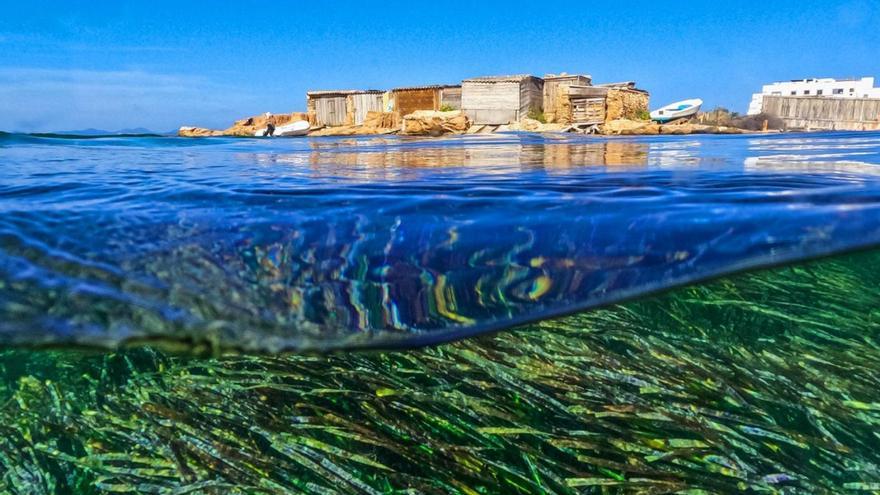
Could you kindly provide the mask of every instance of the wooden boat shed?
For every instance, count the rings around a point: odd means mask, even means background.
[[[382,100],[383,90],[332,90],[330,91],[312,91],[307,93],[307,108],[310,121],[315,127],[350,125],[362,125],[369,111],[382,111]]]
[[[430,85],[426,86],[405,87],[395,88],[386,93],[385,110],[396,113],[400,118],[419,110],[439,110],[444,107],[449,107],[456,110],[461,108],[461,85]]]
[[[543,110],[547,123],[572,123],[569,93],[569,88],[574,86],[583,87],[591,86],[592,82],[591,76],[587,75],[571,75],[563,73],[559,75],[549,74],[544,76],[543,99]]]
[[[584,85],[570,85],[559,89],[560,96],[564,90],[568,100],[568,105],[559,104],[555,109],[554,122],[577,124],[599,124],[613,120],[622,119],[638,119],[648,112],[649,98],[648,92],[637,88],[633,82],[603,84],[594,86]],[[561,99],[557,96],[557,102]]]
[[[513,75],[509,76],[496,76],[467,79],[463,81],[461,107],[473,124],[482,125],[501,125],[517,122],[528,115],[531,110],[543,111],[543,91],[544,81],[540,78],[529,75]]]

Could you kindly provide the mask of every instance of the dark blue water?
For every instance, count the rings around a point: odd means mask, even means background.
[[[115,346],[123,343],[164,341],[262,351],[411,346],[444,341],[603,305],[729,273],[874,246],[880,243],[880,133],[807,134],[607,139],[560,135],[511,134],[422,140],[392,137],[267,140],[124,137],[85,139],[0,134],[0,345],[54,345]]]

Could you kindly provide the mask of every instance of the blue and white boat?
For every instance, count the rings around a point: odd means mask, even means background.
[[[702,99],[689,99],[665,106],[650,113],[651,120],[661,123],[665,123],[675,120],[694,116],[698,113],[703,103]]]

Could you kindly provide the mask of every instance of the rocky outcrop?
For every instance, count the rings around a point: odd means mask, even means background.
[[[363,126],[368,129],[373,129],[381,131],[396,129],[399,127],[399,117],[393,112],[386,112],[368,111],[363,124]]]
[[[254,136],[257,130],[266,128],[269,122],[276,126],[279,126],[302,120],[308,120],[308,114],[303,112],[294,112],[286,114],[275,114],[268,116],[264,114],[243,119],[234,122],[232,126],[224,130],[215,130],[203,128],[187,126],[181,127],[178,131],[178,136],[185,137],[237,136]]]
[[[529,118],[523,118],[521,121],[499,126],[497,131],[501,132],[510,131],[541,132],[557,132],[562,131],[569,127],[569,125],[562,123],[543,123],[537,120]]]
[[[190,126],[181,126],[178,131],[178,136],[183,137],[201,137],[222,136],[223,132],[222,131]]]
[[[437,136],[445,134],[461,134],[466,132],[470,126],[470,122],[466,115],[460,111],[417,111],[404,117],[403,122],[402,134],[409,135],[420,135]]]
[[[250,117],[236,121],[232,126],[223,131],[223,135],[236,136],[253,136],[256,131],[260,129],[265,129],[270,121],[274,126],[279,126],[302,120],[308,120],[308,114],[304,112],[294,112],[287,114],[274,114],[268,117],[265,115],[261,115]]]
[[[310,132],[309,136],[321,137],[322,136],[342,136],[365,135],[381,135],[399,132],[395,124],[396,119],[394,114],[390,112],[381,112],[371,111],[368,112],[362,125],[346,125],[342,126],[328,127]]]
[[[712,134],[740,134],[745,131],[732,127],[705,125],[689,123],[682,123],[680,124],[671,124],[660,126],[661,134],[668,135]]]
[[[601,133],[607,135],[656,135],[661,133],[660,125],[651,121],[637,121],[625,119],[620,119],[607,122],[600,129]]]
[[[644,121],[621,119],[607,122],[600,127],[600,133],[606,135],[680,135],[703,134],[740,134],[748,131],[732,127],[705,125],[685,122],[661,125],[651,121]]]

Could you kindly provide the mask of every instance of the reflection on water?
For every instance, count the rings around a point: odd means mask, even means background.
[[[318,175],[341,165],[357,165],[369,168],[389,168],[477,167],[509,174],[510,167],[519,167],[521,171],[564,169],[583,167],[621,166],[642,168],[647,165],[649,144],[604,140],[582,143],[548,143],[528,144],[516,143],[466,147],[398,147],[380,151],[351,151],[346,148],[349,143],[335,143],[334,148],[338,146],[343,149],[328,150],[326,143],[313,143],[314,151],[309,154],[309,163]]]
[[[845,134],[790,137],[786,135],[736,136],[660,136],[637,138],[603,138],[563,135],[486,135],[433,139],[387,137],[320,139],[307,141],[305,148],[287,152],[281,149],[257,157],[264,163],[284,163],[296,166],[309,166],[317,178],[331,176],[356,180],[404,180],[412,176],[406,172],[409,168],[472,169],[470,173],[501,174],[540,170],[568,170],[586,167],[623,168],[634,170],[734,170],[744,166],[749,171],[770,171],[795,167],[803,172],[839,170],[845,172],[849,165],[864,165],[861,171],[874,174],[880,159],[880,138],[875,132],[862,135]],[[249,163],[254,156],[250,153],[239,155],[243,163]]]
[[[264,351],[428,344],[473,335],[617,301],[727,273],[873,245],[880,240],[880,184],[875,173],[880,140],[874,135],[648,137],[607,139],[583,136],[503,134],[432,139],[389,137],[291,140],[114,138],[91,140],[4,137],[0,209],[0,342],[115,346],[124,342],[161,339]]]

